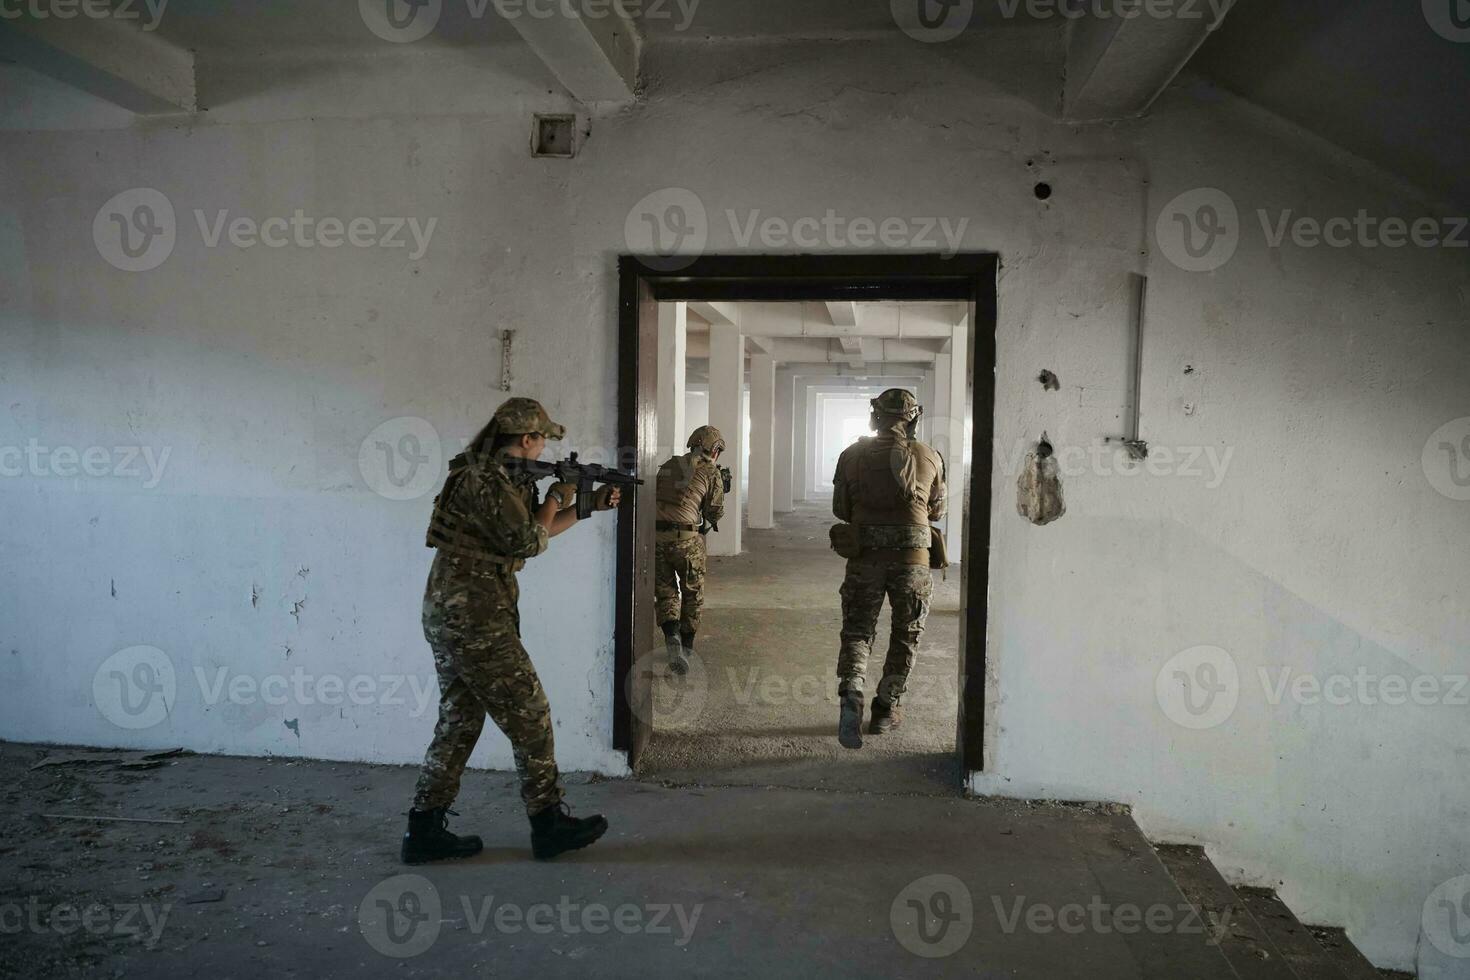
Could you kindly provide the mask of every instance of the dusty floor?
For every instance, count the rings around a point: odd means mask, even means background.
[[[836,741],[837,704],[835,669],[841,619],[838,593],[846,564],[829,549],[830,500],[803,504],[793,513],[779,515],[775,530],[747,530],[743,555],[710,559],[705,612],[697,645],[698,662],[687,679],[667,678],[656,684],[655,734],[639,771],[676,783],[867,789],[896,792],[955,793],[960,779],[954,756],[958,694],[959,568],[935,574],[932,610],[904,704],[904,724],[896,734],[866,738],[862,750],[844,750]],[[869,668],[869,697],[880,677],[887,648],[889,613],[885,604]]]
[[[184,756],[136,772],[97,762],[32,768],[55,748],[0,743],[0,977],[374,977],[385,976],[710,977],[941,976],[1055,978],[1227,978],[1217,952],[1189,928],[1140,935],[1106,927],[1066,931],[1032,922],[1032,909],[1176,907],[1183,897],[1125,814],[939,796],[735,787],[670,787],[639,781],[573,781],[568,796],[580,812],[606,812],[613,828],[597,846],[548,864],[530,860],[526,823],[508,775],[476,772],[467,777],[455,826],[483,834],[487,851],[470,862],[410,869],[397,864],[398,839],[415,772],[403,767]],[[63,820],[42,813],[174,821],[139,823]]]

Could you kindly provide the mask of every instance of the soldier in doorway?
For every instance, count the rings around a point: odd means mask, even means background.
[[[565,432],[534,399],[512,398],[503,403],[464,454],[451,462],[449,477],[435,502],[426,544],[437,549],[423,603],[423,629],[433,652],[441,696],[439,720],[419,778],[400,857],[407,864],[473,856],[483,848],[479,836],[458,836],[448,831],[446,812],[457,796],[464,768],[489,715],[510,740],[530,822],[533,856],[543,860],[596,841],[609,827],[602,815],[573,819],[564,802],[555,755],[549,704],[534,667],[520,640],[517,571],[548,548],[548,540],[576,524],[576,484],[558,483],[549,488],[545,503],[539,502],[534,478],[515,468],[516,460],[537,460],[549,439],[562,440]],[[621,501],[618,488],[604,485],[598,492],[596,510],[612,510]]]
[[[891,607],[891,631],[883,675],[874,697],[869,735],[889,732],[901,723],[900,705],[929,611],[933,586],[930,568],[931,522],[943,517],[946,510],[945,463],[940,453],[914,438],[922,409],[911,391],[890,388],[871,402],[870,428],[877,434],[859,440],[840,455],[834,478],[833,513],[843,524],[834,528],[833,543],[848,561],[841,594],[843,620],[837,670],[840,702],[839,743],[848,748],[861,748],[867,665],[885,595]]]
[[[725,489],[722,469],[716,464],[726,445],[719,429],[706,425],[695,430],[687,441],[688,453],[668,459],[657,473],[657,509],[655,569],[655,596],[658,621],[665,636],[672,672],[683,675],[688,669],[688,655],[692,653],[702,608],[707,559],[705,534],[723,518]]]

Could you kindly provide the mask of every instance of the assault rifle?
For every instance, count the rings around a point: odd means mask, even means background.
[[[729,494],[733,486],[733,475],[730,468],[716,465],[721,477],[723,493]],[[719,532],[718,522],[704,521],[699,531],[700,535],[707,535],[711,529],[715,532]]]
[[[592,514],[595,501],[594,488],[596,484],[609,484],[617,486],[643,485],[643,481],[630,474],[598,464],[588,464],[580,462],[577,453],[573,452],[568,459],[556,462],[511,459],[506,461],[508,470],[524,472],[538,480],[553,476],[558,482],[572,483],[577,486],[576,507],[578,519],[585,519]]]

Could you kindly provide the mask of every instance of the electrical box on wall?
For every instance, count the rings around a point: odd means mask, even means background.
[[[537,114],[534,119],[532,138],[532,149],[534,157],[571,158],[575,156],[577,145],[576,115],[545,115]]]

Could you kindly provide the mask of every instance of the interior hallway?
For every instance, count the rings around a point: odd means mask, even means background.
[[[958,696],[959,567],[934,573],[935,592],[929,620],[904,702],[904,723],[896,733],[865,738],[862,750],[844,750],[836,741],[837,706],[835,669],[841,622],[839,591],[846,563],[829,548],[830,497],[799,504],[795,512],[779,515],[774,530],[745,529],[745,551],[737,556],[710,558],[705,606],[697,648],[699,661],[686,682],[670,677],[655,685],[655,733],[639,768],[639,774],[677,783],[760,785],[895,792],[956,793],[960,779],[954,751]],[[869,665],[868,696],[876,689],[887,648],[889,613],[886,602]]]

